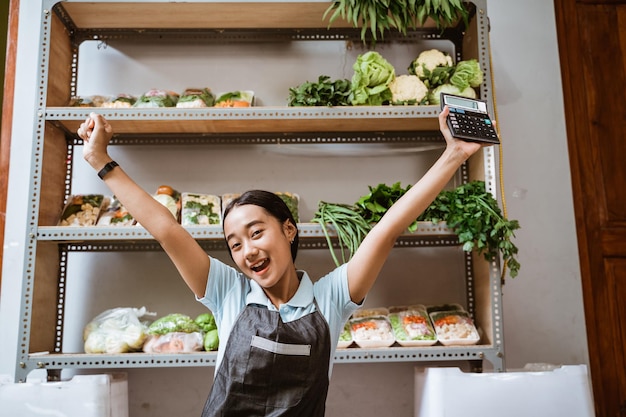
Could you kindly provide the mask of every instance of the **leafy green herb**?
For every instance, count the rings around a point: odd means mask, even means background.
[[[399,181],[390,186],[384,184],[380,184],[375,187],[369,187],[370,193],[362,197],[357,201],[356,206],[359,210],[363,218],[369,223],[377,223],[391,206],[411,188],[411,184],[404,188],[401,185]],[[415,221],[409,226],[408,230],[412,232],[417,229],[417,221]]]
[[[306,82],[294,88],[289,88],[289,106],[343,106],[350,105],[349,99],[351,88],[351,84],[349,80],[345,79],[332,81],[329,76],[320,75],[317,82]]]
[[[521,265],[516,258],[518,249],[511,240],[514,236],[514,231],[520,228],[519,221],[504,218],[496,200],[487,192],[483,181],[472,181],[453,190],[447,191],[442,191],[434,201],[417,220],[436,222],[443,221],[458,234],[460,243],[465,251],[477,250],[488,261],[493,261],[501,254],[504,262],[503,275],[508,267],[511,278],[517,277]]]
[[[428,18],[432,18],[439,29],[449,27],[456,23],[458,16],[462,17],[467,25],[468,13],[462,0],[334,0],[324,13],[323,20],[331,13],[329,20],[329,26],[339,17],[351,24],[356,28],[361,27],[360,36],[362,41],[366,43],[368,30],[370,32],[374,44],[379,37],[383,39],[385,31],[396,28],[401,34],[406,34],[407,30],[423,26]]]
[[[317,211],[312,221],[321,225],[324,234],[334,261],[337,266],[351,258],[354,253],[371,228],[370,224],[361,216],[355,207],[347,204],[331,203],[320,201]],[[328,225],[332,226],[337,234],[342,263],[340,263],[332,247],[332,241],[329,234]]]

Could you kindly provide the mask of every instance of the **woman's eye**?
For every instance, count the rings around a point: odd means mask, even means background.
[[[231,250],[235,250],[239,248],[241,246],[240,243],[235,243],[231,245]]]
[[[251,235],[254,239],[254,237],[258,237],[262,232],[262,230],[260,229],[258,230],[254,230]]]

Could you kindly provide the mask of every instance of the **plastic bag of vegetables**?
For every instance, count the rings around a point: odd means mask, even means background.
[[[129,352],[141,350],[144,343],[147,337],[147,325],[140,320],[145,316],[154,314],[146,311],[146,307],[138,308],[121,307],[104,311],[89,322],[85,327],[83,332],[84,348],[86,353],[103,353],[112,354]]]
[[[148,337],[143,347],[143,351],[147,353],[187,353],[202,350],[203,344],[203,337],[202,330],[198,324],[190,317],[186,315],[178,313],[173,313],[156,320],[147,329]]]

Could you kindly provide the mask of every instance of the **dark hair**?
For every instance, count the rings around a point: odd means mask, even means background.
[[[291,251],[292,259],[295,263],[299,241],[299,235],[296,222],[290,210],[285,202],[276,194],[272,192],[261,190],[250,190],[229,202],[223,213],[223,223],[228,214],[234,207],[238,206],[249,205],[249,204],[258,206],[266,210],[270,215],[278,220],[281,225],[288,219],[296,228],[296,234],[291,245]]]

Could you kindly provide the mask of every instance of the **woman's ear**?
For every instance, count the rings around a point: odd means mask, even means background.
[[[297,228],[288,218],[283,224],[283,230],[285,234],[288,238],[290,242],[293,242],[297,233]]]

